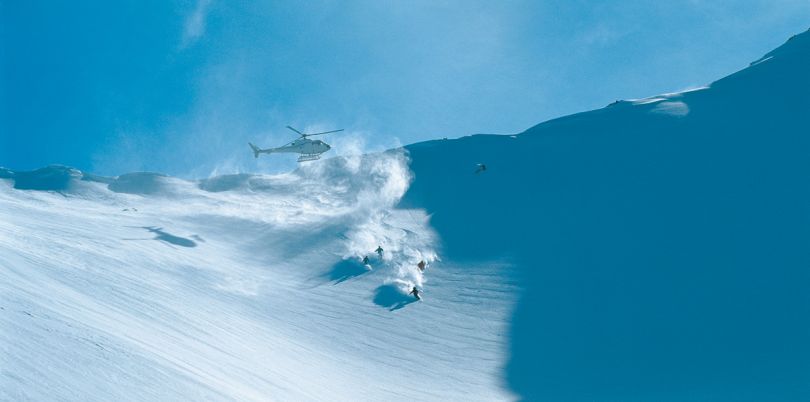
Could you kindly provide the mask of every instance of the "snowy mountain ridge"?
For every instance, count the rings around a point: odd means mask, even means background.
[[[804,32],[745,69],[701,89],[634,100],[545,122],[515,136],[480,135],[419,143],[385,153],[323,160],[283,175],[224,175],[190,182],[156,173],[131,173],[108,179],[58,165],[24,173],[0,168],[0,400],[501,400],[562,401],[803,400],[808,396],[810,298],[805,288],[810,278],[810,190],[805,182],[810,170],[810,99],[810,33]],[[422,303],[407,294],[412,285],[425,291]],[[415,265],[422,259],[430,263],[423,273]],[[371,270],[359,262],[369,255]]]
[[[414,181],[401,205],[424,208],[431,216],[431,224],[442,240],[443,260],[484,261],[509,256],[523,291],[510,321],[510,356],[504,374],[511,389],[527,400],[569,401],[802,400],[810,395],[806,380],[810,351],[804,341],[810,332],[806,318],[810,305],[805,286],[810,280],[810,188],[806,185],[810,170],[810,30],[797,35],[753,65],[698,90],[615,103],[607,107],[543,122],[516,136],[477,135],[456,140],[426,142],[409,146]],[[486,163],[486,174],[472,174],[476,163]]]

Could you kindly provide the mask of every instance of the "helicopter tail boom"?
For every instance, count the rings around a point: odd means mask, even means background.
[[[258,158],[260,153],[272,154],[270,153],[285,152],[281,149],[284,147],[278,148],[274,148],[262,149],[253,144],[249,142],[248,144],[249,144],[254,154],[254,158]]]

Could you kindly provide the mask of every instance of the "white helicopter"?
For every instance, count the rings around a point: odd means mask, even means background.
[[[343,131],[343,129],[317,133],[303,133],[296,129],[289,126],[285,126],[289,129],[300,135],[301,137],[285,145],[275,148],[261,149],[252,143],[248,143],[254,152],[254,157],[257,159],[260,153],[296,153],[300,154],[297,162],[311,161],[319,159],[321,154],[326,152],[331,149],[331,146],[320,140],[311,140],[306,137],[333,133]]]

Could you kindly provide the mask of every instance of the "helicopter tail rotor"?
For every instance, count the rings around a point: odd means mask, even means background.
[[[256,158],[258,158],[259,154],[261,151],[261,149],[255,145],[249,142],[249,145],[253,151],[255,159]]]

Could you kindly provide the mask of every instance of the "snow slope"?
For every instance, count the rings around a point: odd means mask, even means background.
[[[388,153],[324,160],[280,176],[231,175],[190,182],[154,173],[136,173],[106,179],[57,165],[30,172],[0,171],[0,400],[407,400],[652,401],[777,401],[810,399],[810,291],[810,190],[806,182],[810,171],[810,32],[798,35],[742,71],[697,90],[618,102],[605,108],[545,122],[515,136],[482,135],[421,143]],[[412,284],[425,290],[422,303],[405,295]],[[431,263],[423,275],[414,267],[421,258]],[[372,257],[372,271],[358,264],[363,255]],[[386,250],[381,262],[372,252],[380,243]],[[487,171],[475,173],[476,163],[486,163]]]
[[[804,32],[743,70],[701,89],[615,103],[605,108],[542,123],[517,136],[478,135],[454,140],[439,140],[409,146],[415,180],[401,206],[426,208],[434,228],[443,241],[443,260],[479,262],[510,257],[523,292],[512,317],[509,340],[510,359],[504,374],[510,387],[524,399],[534,401],[791,401],[810,399],[810,204],[810,32]],[[486,163],[486,172],[474,174],[476,163]]]
[[[222,176],[194,183],[147,172],[93,180],[74,169],[57,166],[9,175],[17,179],[0,181],[0,400],[429,400],[452,399],[487,400],[508,398],[499,374],[505,361],[505,331],[514,284],[489,280],[498,267],[483,267],[470,277],[460,265],[437,263],[432,233],[423,212],[392,208],[407,188],[410,178],[404,156],[394,152],[360,158],[335,159],[280,176]],[[362,255],[372,255],[379,243],[385,248],[382,262],[373,257],[371,272],[358,262]],[[415,303],[407,294],[412,283],[424,288],[427,302]],[[415,267],[420,258],[433,263],[423,275]],[[486,310],[480,309],[481,300],[491,300]]]

